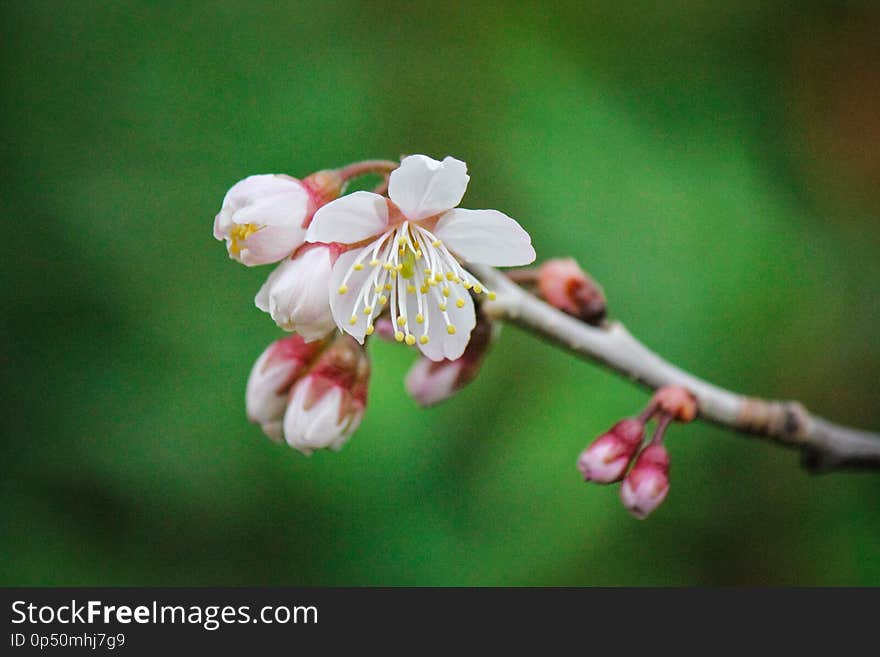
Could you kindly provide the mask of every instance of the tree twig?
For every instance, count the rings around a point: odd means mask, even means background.
[[[498,296],[495,301],[486,302],[485,309],[491,317],[508,321],[534,333],[587,360],[598,362],[633,381],[653,389],[668,385],[684,386],[696,396],[702,419],[741,433],[753,435],[801,451],[803,465],[814,473],[843,468],[880,469],[880,435],[839,425],[812,414],[800,402],[769,400],[735,393],[701,379],[668,362],[645,346],[616,321],[598,327],[590,326],[556,309],[522,288],[497,269],[470,264],[469,268]]]

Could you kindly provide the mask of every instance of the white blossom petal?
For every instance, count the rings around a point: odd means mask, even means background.
[[[313,242],[353,244],[385,231],[388,223],[388,206],[385,198],[370,192],[358,191],[330,202],[322,207],[315,213],[306,235],[306,241]]]
[[[372,292],[375,285],[372,280],[380,272],[368,265],[373,245],[359,249],[355,249],[342,254],[337,260],[332,269],[328,286],[330,304],[333,318],[337,326],[363,344],[368,327],[381,310],[381,305],[377,303],[367,305],[364,300],[365,294],[370,294],[371,298],[377,295]],[[359,270],[353,267],[359,261],[363,268]],[[364,313],[365,306],[371,309],[370,313]]]
[[[269,314],[281,329],[298,332],[306,341],[317,340],[327,335],[335,326],[326,289],[326,282],[331,272],[329,248],[321,245],[306,250],[295,258],[286,260],[273,271],[255,298],[256,306]]]
[[[313,405],[307,408],[312,383],[308,378],[296,384],[290,402],[284,417],[283,428],[284,436],[288,444],[308,456],[318,449],[333,447],[338,449],[357,426],[354,422],[346,426],[345,418],[341,418],[343,391],[335,387],[328,391]]]
[[[433,232],[448,248],[466,261],[494,266],[515,266],[528,264],[534,261],[536,254],[531,244],[530,236],[515,220],[496,210],[476,210],[454,209],[442,215]]]
[[[214,225],[214,237],[225,240],[230,256],[249,266],[276,262],[287,256],[303,243],[305,236],[304,222],[307,218],[310,206],[310,196],[300,181],[283,175],[255,175],[238,182],[227,192],[220,212],[216,215]]]
[[[416,221],[440,213],[455,207],[459,204],[466,190],[469,180],[466,163],[449,156],[441,162],[424,155],[412,155],[403,159],[400,167],[390,174],[389,185],[389,196],[409,220]]]

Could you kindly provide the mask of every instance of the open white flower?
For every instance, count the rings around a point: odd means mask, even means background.
[[[305,237],[309,242],[338,243],[354,246],[336,260],[330,279],[330,302],[335,323],[360,342],[373,331],[373,321],[388,304],[396,330],[395,340],[417,346],[430,360],[457,359],[463,354],[476,320],[471,294],[494,296],[483,284],[460,264],[459,260],[496,266],[513,266],[531,263],[536,257],[528,234],[515,220],[498,211],[457,209],[469,182],[465,163],[448,156],[441,162],[420,154],[404,158],[400,167],[390,174],[389,199],[362,190],[328,203],[316,213]]]

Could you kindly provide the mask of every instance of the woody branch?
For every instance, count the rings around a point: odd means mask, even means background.
[[[599,326],[591,326],[555,308],[524,289],[500,271],[486,266],[472,265],[471,269],[489,286],[497,292],[497,300],[486,302],[485,311],[494,318],[507,321],[538,335],[562,348],[587,360],[597,362],[637,383],[652,389],[671,385],[685,387],[696,397],[700,418],[739,433],[752,435],[800,451],[804,466],[815,473],[845,468],[880,469],[880,434],[839,425],[811,413],[800,402],[761,399],[733,392],[699,378],[668,362],[641,343],[620,322],[606,322]]]

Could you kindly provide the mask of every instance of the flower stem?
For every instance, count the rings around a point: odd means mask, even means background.
[[[347,182],[352,179],[368,174],[373,173],[382,174],[387,176],[390,172],[399,167],[399,163],[394,161],[377,159],[375,160],[366,160],[350,164],[337,170],[337,173],[342,180]]]
[[[803,465],[814,473],[843,468],[880,470],[880,434],[836,424],[809,412],[798,402],[765,399],[738,394],[699,378],[670,363],[646,347],[617,322],[597,327],[590,326],[540,300],[492,267],[471,264],[470,269],[497,293],[497,300],[486,302],[484,308],[488,316],[515,324],[585,359],[600,363],[633,381],[654,389],[669,385],[685,387],[697,399],[700,418],[743,434],[754,435],[801,452]]]

